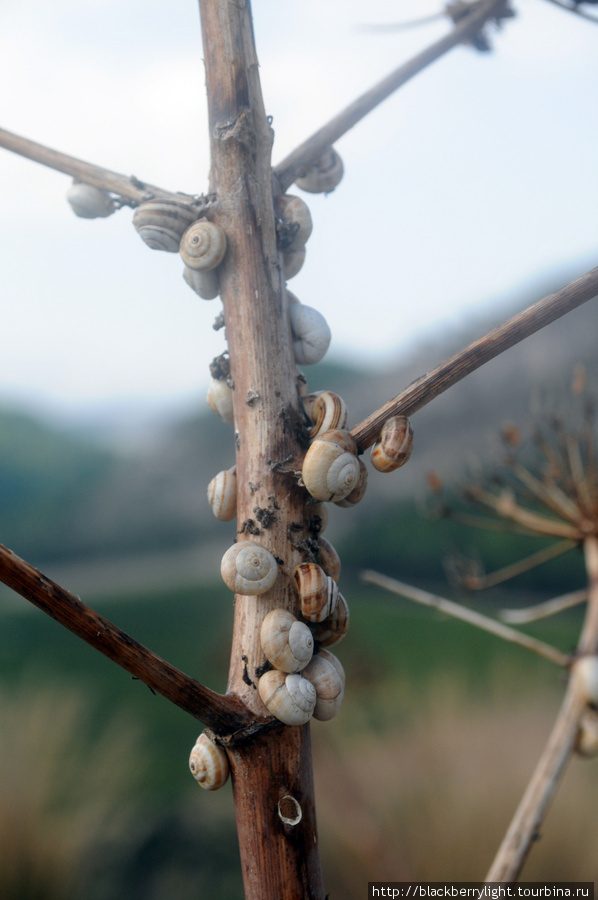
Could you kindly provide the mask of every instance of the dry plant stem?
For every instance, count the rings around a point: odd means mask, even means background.
[[[569,657],[551,646],[546,644],[466,607],[425,591],[370,570],[361,573],[362,580],[379,586],[413,601],[440,611],[510,642],[515,643],[561,666],[567,666],[569,662]]]
[[[521,464],[517,462],[512,462],[510,467],[519,480],[538,498],[546,503],[553,511],[575,523],[579,522],[580,514],[579,509],[557,485],[547,485],[538,479]]]
[[[544,602],[529,607],[517,609],[503,609],[499,614],[502,620],[511,624],[524,624],[542,619],[579,605],[588,599],[588,590],[585,588],[578,591],[568,593]]]
[[[503,497],[495,495],[478,487],[471,488],[471,495],[479,502],[494,510],[499,515],[518,524],[536,534],[565,538],[575,542],[582,538],[578,529],[563,522],[530,511],[517,504],[514,500],[506,502]]]
[[[516,562],[501,568],[490,574],[482,576],[470,575],[465,580],[465,588],[472,590],[481,590],[498,585],[559,556],[578,546],[576,542],[565,540],[535,553]]]
[[[77,598],[56,584],[4,546],[0,545],[0,580],[9,587],[155,691],[217,732],[229,735],[253,723],[253,718],[237,698],[217,694],[182,672],[136,641],[109,621],[84,604]]]
[[[486,21],[504,5],[504,0],[489,0],[482,2],[447,35],[396,69],[337,115],[292,152],[274,168],[274,173],[283,192],[295,181],[300,168],[319,158],[324,150],[330,146],[401,86],[440,57],[478,31]]]
[[[394,398],[350,430],[363,452],[377,440],[381,427],[389,417],[397,415],[411,415],[466,376],[519,342],[567,313],[598,295],[598,271],[597,267],[526,309],[470,345],[430,372],[420,377]]]

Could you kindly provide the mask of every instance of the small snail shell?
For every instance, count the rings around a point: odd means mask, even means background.
[[[317,698],[315,689],[312,684],[299,674],[286,674],[280,670],[274,669],[263,674],[258,683],[258,691],[263,703],[274,716],[287,725],[303,725],[311,718]]]
[[[311,624],[310,628],[315,639],[321,646],[326,647],[331,646],[341,641],[347,633],[349,626],[349,610],[347,602],[341,593],[339,593],[336,607],[332,615],[320,623]]]
[[[314,687],[317,696],[313,717],[319,720],[326,721],[332,719],[339,710],[344,694],[344,673],[337,659],[335,665],[329,657],[333,655],[323,651],[315,655],[302,674]]]
[[[302,248],[310,237],[313,227],[312,219],[309,209],[304,201],[299,197],[284,194],[278,198],[278,210],[283,223],[280,245],[284,251],[295,250]]]
[[[258,595],[266,592],[273,586],[278,574],[278,567],[276,561],[271,553],[263,547],[248,541],[243,541],[232,545],[223,556],[221,563],[221,575],[226,585],[234,592],[244,595]]]
[[[286,251],[283,251],[283,267],[285,280],[289,280],[295,276],[302,269],[306,256],[306,251],[305,247],[299,247],[299,248]]]
[[[221,227],[206,219],[199,219],[188,228],[183,235],[180,244],[180,254],[186,266],[195,270],[209,270],[217,267],[223,260],[226,250],[227,243],[225,233]]]
[[[595,710],[589,709],[584,712],[581,718],[575,745],[575,750],[580,756],[588,758],[598,755],[598,714]]]
[[[237,489],[236,466],[231,467],[233,468],[219,472],[209,483],[207,490],[208,500],[212,509],[214,516],[220,520],[225,521],[229,521],[236,516],[237,501],[236,500]]]
[[[234,423],[233,401],[232,390],[224,379],[212,379],[206,397],[209,406],[215,412],[226,422],[232,424]]]
[[[82,182],[74,181],[67,190],[67,200],[73,211],[78,217],[87,218],[107,217],[115,211],[115,202],[108,192],[95,186]]]
[[[332,502],[344,499],[357,485],[360,475],[360,466],[357,457],[357,444],[349,432],[337,429],[326,432],[317,437],[309,447],[303,462],[302,477],[307,490],[317,500]]]
[[[298,621],[290,611],[283,609],[274,609],[266,615],[263,621],[260,633],[262,648],[267,659],[275,668],[286,673],[295,673],[300,671],[308,664],[312,657],[314,648],[314,641],[311,632],[306,624]]]
[[[219,293],[219,281],[216,269],[206,270],[194,270],[185,265],[183,273],[183,277],[186,282],[202,299],[207,300],[215,299]]]
[[[345,508],[351,508],[359,502],[365,494],[367,483],[368,472],[366,467],[362,460],[358,459],[360,470],[359,478],[355,487],[344,499],[336,502],[336,505]]]
[[[302,400],[304,409],[307,415],[314,425],[309,433],[311,438],[331,429],[344,429],[347,423],[347,408],[345,402],[336,394],[330,391],[321,391],[305,395]]]
[[[396,416],[387,420],[381,430],[379,441],[373,445],[371,453],[371,460],[374,467],[380,472],[391,472],[406,463],[411,455],[413,447],[413,430],[409,419],[404,416]]]
[[[201,787],[206,790],[216,790],[223,786],[228,778],[229,770],[228,758],[223,748],[210,739],[204,731],[198,738],[190,754],[189,765],[192,775]]]
[[[594,704],[598,704],[598,656],[594,655],[587,655],[576,660],[572,668],[572,672],[587,702]]]
[[[331,336],[330,329],[323,315],[313,308],[300,303],[291,303],[289,310],[291,328],[293,336],[295,360],[300,365],[314,364],[320,361],[326,353],[330,344]]]
[[[304,563],[294,568],[293,579],[301,602],[301,612],[304,618],[311,622],[321,622],[331,614],[336,607],[338,596],[338,589],[336,583],[325,573],[321,567],[314,563]]]
[[[187,228],[196,218],[197,214],[193,207],[179,201],[164,199],[155,199],[143,203],[135,209],[132,222],[135,228],[144,242],[152,249],[177,253],[182,236]]]
[[[295,184],[303,190],[310,193],[330,193],[341,181],[344,171],[342,160],[334,148],[329,147],[320,158],[305,169],[295,180]]]
[[[320,565],[326,574],[330,576],[336,583],[339,579],[341,571],[341,563],[339,555],[333,546],[324,537],[319,537],[318,541],[319,547],[319,561]]]

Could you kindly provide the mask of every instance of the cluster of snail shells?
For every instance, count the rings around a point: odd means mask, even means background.
[[[189,766],[191,773],[196,781],[202,789],[212,791],[220,788],[226,783],[229,773],[229,767],[228,758],[223,748],[213,741],[206,732],[201,732],[190,754],[189,761]]]
[[[107,191],[85,182],[74,180],[67,190],[67,200],[73,211],[79,218],[95,218],[106,217],[112,214],[116,208],[115,201]]]
[[[337,187],[343,177],[344,169],[341,158],[333,147],[328,147],[319,158],[301,170],[295,180],[295,184],[304,191],[311,193],[329,193]]]

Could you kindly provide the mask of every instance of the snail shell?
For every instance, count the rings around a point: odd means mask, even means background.
[[[314,504],[309,504],[306,514],[309,520],[309,529],[312,534],[317,535],[321,535],[325,530],[328,524],[329,516],[327,505],[323,502],[319,502]]]
[[[326,574],[330,576],[336,583],[339,579],[341,571],[341,563],[339,555],[333,546],[324,537],[319,537],[318,543],[319,545],[319,561],[320,565]]]
[[[598,656],[594,655],[587,655],[576,660],[573,666],[572,671],[585,698],[587,703],[598,704]]]
[[[379,441],[373,445],[371,453],[371,460],[374,467],[380,472],[391,472],[406,463],[410,457],[413,449],[413,430],[409,419],[404,416],[396,416],[388,419],[382,427]]]
[[[580,720],[579,728],[575,745],[575,750],[580,756],[588,758],[598,755],[598,714],[595,710],[589,709],[584,712]]]
[[[224,521],[228,521],[236,517],[237,501],[236,496],[237,490],[236,465],[231,468],[220,472],[209,482],[207,490],[208,500],[212,509],[214,516],[220,520]]]
[[[267,614],[263,621],[260,633],[262,648],[267,659],[275,668],[286,673],[295,673],[300,671],[308,664],[312,657],[314,648],[314,641],[311,632],[306,624],[298,621],[290,611],[281,608],[273,610]]]
[[[216,790],[223,786],[228,778],[229,770],[228,758],[223,748],[210,739],[204,731],[198,738],[190,754],[189,765],[192,775],[201,787],[206,790]]]
[[[278,209],[282,222],[280,246],[285,251],[295,251],[303,247],[311,235],[313,227],[312,217],[306,203],[299,197],[285,194],[280,196],[278,200]]]
[[[342,161],[340,157],[333,147],[329,147],[319,159],[303,170],[295,180],[295,184],[304,191],[311,193],[328,193],[334,190],[343,177],[344,169]]]
[[[258,691],[263,703],[274,716],[287,725],[302,725],[307,723],[313,714],[317,697],[315,689],[312,684],[299,674],[286,674],[280,670],[274,669],[263,674],[258,683]]]
[[[232,545],[223,556],[221,563],[221,574],[224,581],[231,591],[244,595],[258,595],[266,592],[273,586],[278,574],[278,568],[275,558],[267,549],[248,541],[243,541]]]
[[[330,391],[321,391],[305,395],[302,399],[304,410],[313,424],[312,428],[309,433],[311,438],[331,429],[342,429],[346,427],[348,414],[345,402],[336,394]]]
[[[321,313],[309,306],[299,303],[291,303],[289,307],[290,324],[293,337],[295,359],[297,364],[302,365],[314,364],[320,361],[326,353],[330,344],[331,336],[330,328]]]
[[[219,281],[216,269],[204,270],[194,270],[185,265],[183,273],[183,277],[186,282],[202,299],[207,300],[215,299],[219,293]]]
[[[87,218],[107,217],[115,211],[115,204],[113,199],[107,191],[86,183],[74,181],[67,190],[67,200],[73,211],[78,217]]]
[[[368,472],[366,467],[362,460],[358,459],[360,471],[359,477],[355,488],[343,499],[336,502],[336,505],[345,508],[351,508],[359,502],[365,494],[367,483]]]
[[[314,563],[304,563],[294,568],[293,579],[301,602],[301,612],[304,618],[311,622],[321,622],[331,614],[336,607],[338,596],[338,589],[336,583],[325,573],[321,567]]]
[[[133,224],[143,241],[152,249],[177,253],[183,233],[196,218],[197,214],[193,208],[182,202],[166,199],[158,199],[145,202],[136,208],[133,217]]]
[[[180,247],[180,254],[186,266],[195,270],[208,270],[216,268],[223,260],[227,245],[226,234],[220,226],[204,218],[198,220],[188,227],[181,238]]]
[[[299,247],[299,248],[287,251],[283,251],[283,267],[285,280],[289,280],[295,276],[302,269],[306,256],[306,251],[305,247]]]
[[[209,406],[215,412],[226,422],[232,424],[234,423],[233,401],[232,390],[224,379],[212,379],[206,397]]]
[[[313,714],[314,718],[324,721],[332,719],[339,710],[344,694],[344,672],[340,663],[333,655],[324,650],[315,655],[302,674],[314,687],[316,694],[316,702]],[[334,657],[335,664],[330,657]]]
[[[339,591],[336,607],[333,613],[321,623],[310,624],[310,628],[315,639],[321,646],[326,647],[331,646],[341,641],[347,633],[349,626],[349,611],[348,604],[343,596]]]
[[[321,434],[311,444],[303,461],[302,476],[305,487],[314,498],[321,501],[336,502],[343,499],[353,491],[359,480],[361,471],[357,454],[357,444],[349,432],[336,429]]]

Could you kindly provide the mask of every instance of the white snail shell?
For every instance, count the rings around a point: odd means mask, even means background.
[[[586,655],[575,661],[572,669],[572,673],[576,680],[585,698],[587,703],[598,704],[598,656],[594,655]]]
[[[305,395],[302,399],[304,410],[313,424],[309,434],[312,439],[323,432],[333,429],[342,429],[346,427],[348,415],[346,405],[340,396],[330,391],[321,391]]]
[[[278,575],[278,566],[274,557],[267,549],[248,541],[243,541],[232,545],[223,556],[221,563],[221,575],[226,585],[236,593],[252,596],[264,593],[272,587]]]
[[[87,218],[107,217],[115,211],[115,204],[113,199],[107,191],[86,183],[74,181],[67,190],[67,200],[73,211],[78,217]]]
[[[303,190],[312,193],[330,193],[341,181],[344,171],[342,160],[334,148],[330,147],[323,153],[321,157],[305,169],[295,180],[295,184]]]
[[[575,745],[575,751],[582,757],[590,758],[598,755],[598,712],[589,708],[583,714],[581,718]]]
[[[337,429],[323,433],[312,442],[303,461],[302,476],[306,489],[316,500],[336,502],[343,499],[354,490],[360,478],[361,470],[357,456],[357,444],[349,432]]]
[[[314,718],[324,721],[332,719],[339,710],[344,694],[344,672],[340,663],[332,654],[324,650],[314,656],[309,664],[303,672],[303,677],[310,681],[316,692],[316,702],[313,714]]]
[[[396,416],[388,419],[382,427],[379,441],[373,445],[371,453],[371,460],[374,467],[380,472],[390,472],[405,464],[410,457],[413,449],[413,430],[409,419],[404,416]]]
[[[322,537],[318,537],[319,555],[319,561],[320,565],[326,574],[330,576],[336,583],[339,579],[341,571],[341,563],[339,555],[331,543]]]
[[[267,660],[277,669],[288,674],[299,672],[308,664],[312,657],[314,648],[314,641],[311,632],[306,624],[299,621],[290,611],[281,608],[273,610],[267,614],[262,623],[260,634],[262,648]]]
[[[199,219],[188,228],[183,235],[180,244],[180,253],[185,265],[194,270],[209,270],[217,267],[223,260],[227,245],[226,234],[220,226],[206,219]]]
[[[197,782],[204,790],[216,790],[223,786],[228,778],[229,770],[228,758],[223,748],[210,739],[204,731],[198,738],[190,754],[189,763],[190,771]]]
[[[295,249],[283,251],[283,267],[285,280],[289,280],[295,276],[302,269],[306,256],[306,247],[299,247]]]
[[[293,573],[293,580],[301,603],[301,615],[310,622],[320,622],[330,616],[336,606],[338,598],[338,587],[332,578],[325,573],[321,567],[314,563],[303,563],[296,567]]]
[[[263,703],[274,716],[287,725],[302,725],[307,723],[313,714],[317,698],[315,689],[312,684],[299,674],[286,674],[280,670],[274,669],[263,674],[258,683],[258,691]]]
[[[300,197],[284,194],[278,198],[278,211],[286,229],[290,236],[281,245],[284,251],[294,251],[303,247],[311,235],[313,227],[312,217],[306,203]]]
[[[368,474],[366,466],[360,458],[358,460],[360,471],[359,477],[353,490],[343,499],[339,501],[336,501],[336,505],[345,508],[351,508],[361,501],[366,492]]]
[[[293,338],[295,359],[298,365],[314,364],[320,361],[326,353],[330,344],[331,336],[330,329],[323,315],[313,308],[300,303],[290,303],[289,310],[290,321]]]
[[[185,203],[174,200],[164,199],[155,199],[143,203],[135,209],[133,216],[133,224],[143,241],[152,249],[177,253],[182,236],[191,223],[196,219],[197,213],[193,208]]]
[[[185,281],[202,299],[207,300],[215,299],[219,293],[219,281],[216,269],[204,270],[195,270],[184,265],[183,277]]]
[[[349,626],[349,610],[348,605],[343,595],[339,591],[336,607],[332,614],[322,622],[311,624],[310,628],[315,639],[322,647],[329,647],[341,641],[347,633]]]
[[[234,423],[233,400],[232,390],[224,379],[212,379],[206,397],[209,406],[215,412],[226,422],[232,424]]]
[[[236,516],[237,502],[237,489],[236,466],[230,467],[230,469],[219,472],[209,483],[207,490],[208,499],[214,516],[220,520],[225,521],[229,521]]]

